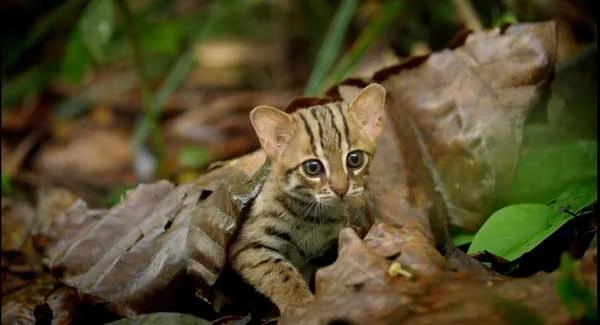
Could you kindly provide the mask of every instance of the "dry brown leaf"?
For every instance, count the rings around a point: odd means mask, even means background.
[[[55,280],[47,277],[42,277],[30,283],[26,286],[4,297],[2,307],[2,324],[45,324],[62,325],[71,324],[77,316],[80,307],[77,293],[71,288],[57,284]]]
[[[418,278],[411,280],[401,278],[391,278],[385,275],[386,260],[367,248],[350,230],[345,229],[340,237],[340,256],[334,264],[318,271],[318,284],[315,302],[306,308],[287,310],[279,320],[280,324],[434,324],[509,324],[522,323],[565,324],[570,322],[570,316],[557,295],[556,286],[559,271],[521,279],[511,279],[495,276],[474,276],[471,272],[467,274],[447,268],[435,278],[423,281]],[[592,289],[596,287],[597,255],[592,248],[581,261],[580,269]]]
[[[30,204],[23,200],[2,197],[2,215],[1,220],[2,236],[2,251],[19,251],[23,248],[34,225],[36,216],[35,211]]]
[[[46,173],[51,174],[72,173],[76,170],[78,174],[87,175],[101,175],[118,172],[122,171],[130,167],[132,159],[129,143],[129,136],[125,133],[114,130],[92,129],[88,130],[83,130],[67,144],[49,144],[44,147],[36,160],[37,166]]]
[[[443,226],[448,220],[453,224],[472,231],[476,230],[490,214],[497,194],[506,190],[512,176],[522,139],[522,128],[528,112],[535,104],[554,66],[556,39],[554,23],[516,24],[504,29],[472,33],[454,48],[411,59],[397,66],[385,69],[375,74],[374,80],[383,84],[388,91],[384,132],[378,143],[378,151],[387,153],[376,155],[371,169],[370,192],[378,209],[380,220],[396,224],[415,218],[433,232],[439,245],[448,240]],[[349,92],[340,87],[337,92],[343,97]],[[347,85],[357,85],[356,80],[350,80]]]
[[[374,78],[385,85],[389,93],[384,132],[378,144],[379,152],[372,166],[369,184],[374,210],[380,221],[362,241],[351,229],[345,229],[340,236],[339,258],[335,263],[317,272],[316,301],[310,308],[290,310],[281,319],[282,323],[328,324],[337,320],[374,324],[394,324],[411,319],[424,324],[445,313],[446,319],[474,322],[468,311],[491,322],[502,322],[502,312],[494,309],[498,300],[505,299],[501,290],[504,280],[473,265],[472,260],[452,250],[448,251],[448,261],[436,248],[448,246],[447,221],[472,230],[488,216],[493,197],[509,182],[520,145],[522,124],[554,62],[555,33],[552,23],[514,25],[502,30],[472,34],[454,49],[441,51],[377,73]],[[189,273],[198,280],[201,297],[210,300],[210,290],[225,263],[225,247],[237,224],[237,219],[260,189],[266,170],[261,168],[265,153],[257,151],[249,155],[223,163],[194,183],[176,187],[167,182],[141,186],[109,211],[89,210],[83,201],[78,201],[39,235],[36,243],[45,250],[47,264],[56,272],[62,271],[61,281],[74,287],[86,297],[105,302],[123,316],[158,310],[181,299],[189,299]],[[354,91],[337,90],[344,99]],[[212,119],[205,115],[198,119],[203,123]],[[521,285],[537,285],[537,278]],[[557,308],[555,297],[547,301]],[[549,281],[539,284],[548,289]],[[463,302],[476,296],[476,301]],[[535,302],[530,308],[540,308]]]
[[[46,255],[45,261],[52,271],[59,274],[62,282],[77,289],[79,293],[93,301],[108,303],[111,309],[121,315],[129,316],[184,304],[194,300],[193,277],[200,288],[208,289],[214,284],[226,262],[225,253],[229,238],[236,229],[239,212],[253,199],[262,181],[253,182],[236,166],[244,164],[243,160],[231,162],[216,173],[227,172],[216,177],[211,172],[197,184],[187,184],[176,187],[166,181],[140,186],[126,196],[122,202],[109,210],[90,210],[84,202],[79,200],[35,238],[37,245]],[[208,301],[211,297],[210,289],[199,293]],[[259,161],[251,156],[250,162]]]

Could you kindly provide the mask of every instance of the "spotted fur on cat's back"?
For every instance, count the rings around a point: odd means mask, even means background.
[[[318,266],[314,262],[336,243],[340,230],[355,218],[360,217],[366,207],[366,191],[364,182],[376,149],[376,141],[382,130],[381,120],[384,113],[385,89],[377,84],[371,84],[356,95],[350,103],[336,102],[304,108],[290,114],[269,106],[257,106],[250,115],[253,126],[270,161],[270,173],[229,251],[229,260],[233,269],[260,292],[272,300],[282,312],[290,304],[303,305],[314,299],[308,284]]]

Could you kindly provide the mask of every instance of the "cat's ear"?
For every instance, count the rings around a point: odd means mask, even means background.
[[[260,141],[262,147],[270,157],[278,157],[282,152],[292,135],[292,119],[290,115],[274,107],[265,105],[261,105],[254,108],[250,113],[250,119]]]
[[[349,111],[356,117],[370,137],[374,140],[381,134],[383,128],[382,121],[384,111],[386,92],[383,86],[376,83],[372,83],[363,89],[354,97],[349,105]]]

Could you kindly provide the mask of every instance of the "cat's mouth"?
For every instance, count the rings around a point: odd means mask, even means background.
[[[340,197],[333,195],[331,196],[317,196],[316,199],[319,203],[329,206],[336,207],[334,206],[339,206],[344,204],[347,203],[347,197],[340,198]]]

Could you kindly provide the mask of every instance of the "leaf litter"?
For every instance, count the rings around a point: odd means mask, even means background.
[[[363,239],[350,227],[340,233],[338,257],[334,263],[319,270],[315,280],[316,300],[312,305],[287,311],[278,319],[281,324],[422,324],[531,323],[564,324],[571,319],[554,289],[558,276],[557,271],[521,279],[513,279],[494,272],[452,246],[448,230],[449,224],[476,230],[491,213],[496,195],[506,189],[515,169],[523,136],[523,125],[528,113],[537,102],[553,68],[556,37],[553,23],[513,25],[486,32],[473,32],[452,48],[408,61],[376,73],[373,78],[389,89],[384,132],[378,144],[379,153],[373,163],[369,182],[375,219]],[[264,152],[259,151],[216,165],[194,182],[177,186],[166,181],[140,185],[109,210],[90,208],[84,200],[78,200],[33,235],[33,242],[56,280],[48,277],[17,290],[3,300],[3,324],[5,307],[9,316],[34,321],[53,315],[54,319],[72,319],[77,306],[91,305],[109,309],[115,319],[168,310],[208,317],[202,310],[220,309],[223,300],[217,284],[225,273],[227,245],[264,180]],[[589,249],[579,265],[583,274],[594,289],[597,255]],[[186,317],[180,314],[153,315],[114,323],[146,324]],[[345,97],[364,81],[351,80],[329,92],[333,96]],[[190,317],[185,321],[202,324],[202,320]],[[23,290],[35,290],[38,294],[30,295]]]

